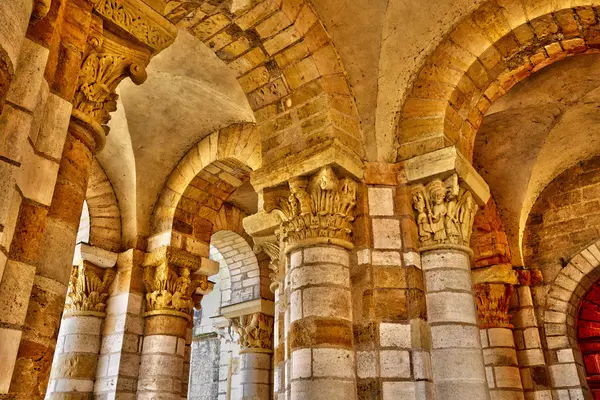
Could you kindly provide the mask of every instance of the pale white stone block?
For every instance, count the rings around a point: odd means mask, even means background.
[[[67,353],[75,352],[88,353],[99,353],[100,347],[100,335],[76,334],[68,335],[65,337],[64,350]]]
[[[441,250],[437,251],[427,251],[421,254],[421,262],[424,270],[441,269],[449,268],[466,270],[470,272],[470,262],[467,254],[462,252],[454,251],[444,251]]]
[[[431,327],[432,347],[437,349],[448,348],[479,348],[480,344],[480,335],[478,326],[458,325],[435,325]]]
[[[177,337],[168,335],[152,335],[144,337],[143,347],[142,354],[160,353],[175,354],[177,346]]]
[[[408,351],[398,350],[380,350],[380,369],[381,377],[386,378],[409,378],[411,374],[410,358],[410,354]]]
[[[372,253],[372,265],[387,265],[400,266],[402,265],[401,256],[399,252],[393,251],[381,251],[374,250]]]
[[[422,268],[421,259],[420,254],[416,252],[407,252],[403,253],[403,254],[405,266],[414,266],[420,269]]]
[[[453,290],[462,291],[472,291],[471,272],[467,270],[457,270],[453,269],[451,270],[427,270],[424,275],[428,293]]]
[[[38,99],[44,78],[44,72],[49,53],[48,49],[28,39],[24,39],[15,76],[8,89],[7,96],[7,100],[16,104],[32,112],[38,103]]]
[[[430,352],[424,351],[418,351],[414,350],[412,354],[413,365],[414,377],[416,379],[421,379],[432,380],[433,376]]]
[[[402,244],[399,220],[393,219],[386,219],[378,218],[376,219],[372,219],[373,240],[374,248],[381,249],[402,249]]]
[[[559,363],[573,363],[575,362],[573,353],[572,349],[563,349],[557,351],[557,356]]]
[[[100,332],[102,322],[101,318],[93,316],[72,316],[62,320],[61,325],[61,331],[65,334],[85,334],[98,335]]]
[[[377,360],[376,353],[372,351],[356,351],[357,363],[357,374],[359,378],[375,378],[377,375]]]
[[[569,363],[565,364],[560,364],[550,365],[548,368],[549,374],[554,387],[562,387],[577,386],[580,384],[578,375],[576,365],[575,363]]]
[[[394,208],[393,193],[391,188],[381,188],[369,187],[368,190],[369,214],[375,216],[390,216],[394,214]]]
[[[309,378],[312,376],[312,362],[311,349],[299,349],[291,352],[292,372],[292,379]]]
[[[384,381],[382,385],[383,393],[383,400],[416,400],[415,387],[415,382],[386,382]]]
[[[493,367],[489,366],[487,367],[485,367],[486,376],[486,380],[489,388],[493,389],[494,387],[495,389],[495,381],[493,373]]]
[[[346,266],[350,266],[349,253],[347,250],[335,247],[325,246],[317,246],[304,249],[304,258],[303,262],[306,264],[311,263],[323,263],[340,264]]]
[[[486,379],[484,369],[483,355],[480,349],[455,348],[451,349],[432,349],[431,353],[434,376],[434,381],[463,381],[480,382],[485,383]]]
[[[313,372],[313,377],[344,377],[348,378],[354,376],[354,353],[350,350],[330,348],[316,348],[312,350]]]
[[[362,249],[364,250],[359,250],[357,253],[357,259],[358,265],[363,265],[372,263],[371,262],[371,250],[369,249]]]
[[[56,392],[92,392],[94,388],[94,380],[70,379],[57,379],[55,388]]]
[[[476,316],[473,295],[468,293],[442,292],[436,293],[428,293],[426,296],[428,315],[430,323],[443,322],[459,322],[471,324],[476,324]]]
[[[484,349],[490,346],[489,345],[489,344],[487,336],[487,329],[480,329],[480,338],[482,346]]]
[[[380,323],[379,327],[380,331],[380,345],[383,347],[388,347],[411,348],[411,327],[409,324],[387,323]]]
[[[291,293],[290,298],[289,308],[290,312],[290,323],[303,318],[302,307],[302,290],[296,290]]]

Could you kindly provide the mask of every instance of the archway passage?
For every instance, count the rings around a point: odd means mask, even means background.
[[[584,362],[586,373],[586,378],[594,399],[596,400],[600,399],[600,282],[596,281],[587,292],[581,301],[578,314],[577,325],[577,338]]]

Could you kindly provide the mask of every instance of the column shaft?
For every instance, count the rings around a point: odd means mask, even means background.
[[[53,197],[46,221],[46,227],[42,240],[41,252],[30,298],[27,313],[10,392],[22,394],[27,399],[43,397],[45,393],[56,343],[61,316],[65,301],[80,217],[85,196],[92,158],[92,150],[89,144],[79,139],[86,134],[85,128],[72,120],[64,147]]]
[[[47,400],[74,399],[91,399],[93,394],[98,356],[100,349],[102,324],[104,319],[102,316],[76,315],[65,316],[61,324],[51,375],[46,398]]]
[[[275,291],[275,304],[274,327],[274,341],[273,346],[274,350],[273,361],[273,366],[274,370],[273,375],[273,381],[274,400],[281,400],[285,398],[285,355],[284,324],[285,314],[283,285],[280,285]]]
[[[143,343],[140,372],[139,376],[137,398],[141,400],[161,399],[166,400],[180,400],[181,396],[184,358],[186,347],[186,337],[188,329],[188,319],[181,316],[161,314],[146,317],[145,335]]]
[[[456,249],[438,249],[422,251],[422,267],[425,273],[426,299],[429,323],[431,327],[432,345],[431,353],[434,383],[438,398],[446,400],[461,399],[489,399],[485,373],[481,342],[477,322],[474,297],[471,285],[471,272],[469,256],[466,252]]]
[[[326,245],[316,245],[291,251],[289,256],[290,314],[289,342],[291,365],[289,369],[291,386],[291,400],[310,399],[314,400],[340,398],[351,400],[356,398],[356,385],[355,374],[349,265],[349,251],[341,247]]]

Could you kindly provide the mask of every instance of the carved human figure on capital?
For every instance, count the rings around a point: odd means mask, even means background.
[[[413,207],[416,212],[416,220],[420,241],[423,246],[446,244],[452,244],[468,246],[476,205],[470,192],[459,186],[458,175],[454,174],[445,180],[435,179],[425,185],[421,184],[415,186],[412,190],[412,196]]]

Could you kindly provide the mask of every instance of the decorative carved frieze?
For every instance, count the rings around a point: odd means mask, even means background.
[[[201,259],[180,250],[173,249],[149,254],[144,263],[144,280],[147,291],[146,295],[147,307],[146,312],[154,314],[166,313],[164,314],[182,313],[191,317],[194,307],[199,308],[203,295],[196,290],[207,291],[211,285],[206,275],[196,273],[201,265]]]
[[[141,0],[92,0],[94,10],[105,19],[130,34],[136,39],[153,50],[153,52],[157,52],[169,46],[175,39],[177,32],[177,28],[158,12],[149,6]]]
[[[86,261],[81,261],[79,265],[73,268],[71,275],[65,308],[66,312],[71,313],[90,312],[103,313],[106,306],[106,300],[108,296],[108,290],[110,285],[114,279],[116,274],[112,268],[106,269],[96,267]]]
[[[471,193],[458,185],[458,175],[454,174],[446,180],[435,179],[425,185],[419,184],[412,188],[412,201],[415,211],[420,242],[423,247],[444,244],[449,244],[469,246],[471,232],[477,205]]]
[[[306,177],[295,178],[289,181],[290,193],[288,199],[280,199],[273,209],[278,210],[282,219],[281,226],[279,232],[285,245],[289,246],[308,239],[316,239],[332,241],[336,241],[340,244],[352,245],[352,230],[354,218],[354,210],[356,203],[357,186],[356,182],[348,178],[339,179],[331,168],[327,165],[310,178]]]
[[[247,315],[243,315],[237,318],[235,322],[235,329],[239,336],[240,346],[244,349],[257,349],[272,350],[272,341],[274,318],[259,312]]]
[[[476,302],[478,317],[478,321],[480,328],[484,329],[491,328],[510,328],[514,327],[510,323],[510,316],[508,312],[510,299],[513,291],[513,285],[506,283],[481,283],[473,285]]]

